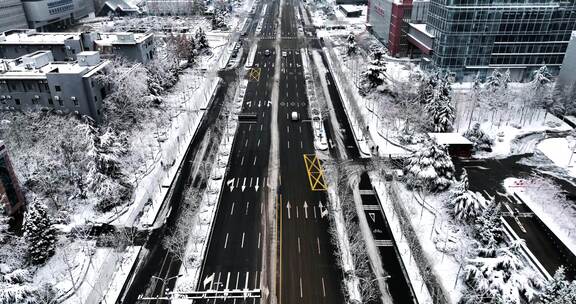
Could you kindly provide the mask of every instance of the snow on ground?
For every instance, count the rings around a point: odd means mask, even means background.
[[[419,303],[432,303],[432,297],[423,284],[427,280],[423,278],[422,269],[418,267],[417,257],[413,256],[414,245],[407,236],[404,225],[410,225],[415,232],[426,260],[425,264],[431,265],[432,271],[427,275],[432,275],[440,283],[449,303],[457,303],[461,296],[463,284],[458,276],[460,266],[459,262],[464,262],[464,258],[456,258],[460,253],[458,248],[465,248],[470,240],[466,235],[466,231],[459,226],[452,223],[450,215],[446,211],[443,203],[446,198],[447,193],[428,195],[423,198],[406,189],[404,185],[396,182],[385,182],[382,175],[371,171],[370,176],[390,226],[404,265],[407,270],[411,284]],[[411,223],[402,222],[398,215],[398,207],[403,208]],[[402,202],[392,203],[393,196],[388,191],[394,191]],[[386,190],[389,185],[392,190]]]
[[[576,206],[562,194],[560,187],[547,179],[538,177],[534,177],[527,180],[512,178],[507,178],[504,182],[504,186],[508,194],[517,194],[526,204],[559,239],[576,255]]]
[[[563,169],[567,172],[569,176],[576,178],[576,170],[575,166],[576,158],[574,154],[576,146],[576,140],[571,136],[566,137],[545,139],[537,144],[537,149],[540,151],[557,166]]]
[[[540,139],[525,136],[535,133],[540,133],[545,131],[558,132],[568,131],[572,129],[570,126],[558,118],[550,114],[546,115],[545,109],[530,109],[525,104],[525,100],[518,98],[512,98],[508,105],[493,110],[481,109],[476,108],[472,111],[472,102],[468,92],[463,90],[455,90],[453,98],[456,104],[456,120],[454,125],[457,132],[463,133],[471,126],[475,123],[479,122],[483,131],[493,138],[495,143],[492,152],[488,152],[476,153],[475,157],[490,158],[497,158],[506,157],[510,155],[528,153],[534,152],[535,146]],[[527,84],[514,83],[510,89],[513,94],[524,89]]]

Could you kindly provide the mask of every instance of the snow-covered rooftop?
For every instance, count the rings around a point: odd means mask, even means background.
[[[472,142],[467,139],[463,136],[458,133],[428,133],[428,134],[437,144],[444,145],[452,145],[456,144],[463,145],[472,145]]]
[[[108,64],[108,60],[100,61],[92,65],[82,64],[82,65],[77,62],[62,62],[54,61],[52,56],[51,51],[36,51],[38,52],[31,53],[16,59],[4,60],[2,65],[0,65],[0,79],[46,79],[46,74],[50,73],[71,74],[80,74],[84,75],[92,71],[98,70]],[[78,55],[85,54],[90,55],[91,52],[82,52]]]
[[[132,44],[141,43],[150,37],[153,33],[139,33],[124,32],[120,33],[100,33],[100,39],[94,41],[99,45],[105,45],[126,44]]]
[[[426,24],[424,23],[419,24],[415,23],[409,23],[410,27],[412,27],[420,32],[424,34],[430,38],[434,38],[434,35],[426,30]]]
[[[0,38],[0,44],[19,44],[23,43],[28,44],[63,44],[65,40],[77,38],[79,33],[39,33],[34,31],[28,30],[13,30],[4,32]]]

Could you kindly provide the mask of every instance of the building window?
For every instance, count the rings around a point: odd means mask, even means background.
[[[58,93],[59,92],[61,91],[61,86],[57,85],[56,84],[55,89]]]
[[[18,105],[20,105],[20,99],[16,98],[15,100],[15,104]]]

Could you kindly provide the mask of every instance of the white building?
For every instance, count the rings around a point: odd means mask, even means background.
[[[565,86],[571,86],[576,85],[576,31],[574,31],[569,42],[563,62],[561,66],[559,75],[558,79],[558,83]]]
[[[29,28],[35,29],[39,31],[48,31],[64,29],[75,23],[76,20],[83,18],[94,12],[94,2],[91,0],[22,0]],[[13,26],[12,28],[18,28]]]

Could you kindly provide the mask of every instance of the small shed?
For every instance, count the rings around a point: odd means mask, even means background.
[[[435,141],[438,145],[447,145],[449,153],[452,157],[456,157],[467,158],[471,157],[473,147],[473,143],[462,135],[458,133],[428,133],[431,139]]]

